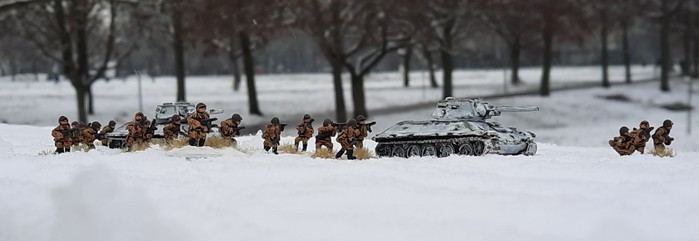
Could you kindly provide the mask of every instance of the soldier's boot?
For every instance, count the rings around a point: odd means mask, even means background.
[[[307,151],[308,144],[303,144],[302,150],[303,152]]]
[[[348,150],[347,152],[347,156],[348,160],[355,160],[356,158],[357,157],[353,156],[354,151],[352,150]]]
[[[60,154],[64,152],[64,148],[57,148],[55,152],[56,154]]]
[[[65,152],[69,152],[72,150],[69,148],[64,148],[63,152],[64,151]]]
[[[276,155],[278,155],[277,146],[274,146],[272,149],[273,153]]]
[[[338,159],[344,154],[345,150],[346,149],[341,149],[335,156],[336,159]]]
[[[269,152],[269,151],[271,147],[267,146],[263,146],[263,150],[264,148],[265,152]]]
[[[205,139],[199,139],[198,141],[198,145],[199,147],[203,147],[205,143]]]
[[[192,146],[196,146],[198,144],[196,139],[192,138],[190,138],[188,142],[189,145]]]

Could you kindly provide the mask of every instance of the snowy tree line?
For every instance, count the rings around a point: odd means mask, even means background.
[[[698,38],[694,32],[697,11],[696,0],[528,0],[389,0],[373,1],[351,0],[83,0],[0,0],[0,75],[28,72],[50,72],[53,66],[75,87],[79,120],[84,121],[93,110],[91,84],[106,77],[107,69],[114,68],[119,76],[141,71],[153,75],[174,75],[178,78],[176,101],[186,101],[185,81],[188,74],[232,74],[234,90],[245,78],[249,101],[250,114],[262,115],[256,96],[255,75],[261,72],[331,72],[334,85],[336,120],[347,120],[347,111],[342,83],[344,73],[350,78],[353,115],[367,113],[363,79],[374,70],[395,70],[399,64],[404,72],[404,86],[410,86],[409,72],[414,64],[429,71],[431,87],[443,89],[443,96],[453,96],[453,69],[469,67],[509,67],[511,84],[521,84],[518,69],[524,65],[541,65],[540,95],[550,95],[550,70],[554,64],[598,64],[602,67],[601,86],[610,87],[606,68],[610,63],[623,64],[627,67],[626,82],[632,82],[629,67],[632,63],[659,63],[661,70],[661,90],[670,91],[668,80],[672,64],[682,59],[682,75],[697,74]],[[434,72],[441,68],[441,81]]]

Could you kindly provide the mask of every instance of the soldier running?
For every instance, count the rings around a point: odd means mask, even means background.
[[[83,145],[84,143],[88,148],[89,149],[95,149],[94,141],[97,139],[97,134],[101,127],[101,124],[96,121],[90,124],[89,124],[87,128],[83,129],[81,132],[81,137],[83,141]]]
[[[60,154],[66,152],[70,152],[71,147],[72,143],[72,139],[69,133],[71,130],[69,123],[68,118],[64,116],[60,116],[58,120],[59,125],[51,131],[51,135],[53,136],[54,140],[56,149],[55,153]]]
[[[220,131],[222,136],[229,146],[236,146],[237,142],[234,137],[240,135],[240,131],[246,127],[238,126],[242,123],[242,118],[238,113],[234,113],[230,119],[225,120],[220,123]]]
[[[622,126],[619,131],[620,136],[615,137],[611,140],[609,140],[609,145],[620,155],[630,155],[636,150],[633,144],[633,138],[630,136],[628,127]]]
[[[341,132],[336,139],[341,145],[342,149],[337,153],[335,157],[339,159],[346,151],[347,153],[347,157],[350,161],[357,158],[353,155],[354,151],[354,148],[357,142],[357,137],[360,136],[360,131],[358,128],[357,123],[355,119],[350,119],[345,127]]]
[[[323,122],[323,126],[319,127],[318,130],[318,134],[315,141],[316,151],[321,149],[323,145],[331,151],[333,150],[333,144],[331,138],[335,136],[336,134],[336,129],[333,125],[333,121],[329,119],[325,119]]]
[[[208,130],[208,126],[201,122],[210,119],[209,115],[206,111],[206,105],[203,103],[197,103],[195,112],[188,116],[187,120],[189,127],[188,133],[189,137],[189,146],[204,146],[205,141]]]
[[[666,118],[663,123],[662,127],[659,127],[652,136],[655,150],[657,154],[658,153],[661,152],[665,150],[665,145],[671,145],[672,141],[675,139],[669,136],[671,130],[674,123],[670,120]]]
[[[633,139],[633,143],[635,150],[641,153],[642,154],[644,154],[644,150],[647,142],[650,140],[651,136],[650,131],[651,131],[655,128],[649,126],[649,122],[645,120],[644,120],[640,123],[639,128],[634,128],[630,133],[630,135]]]
[[[100,137],[101,137],[100,141],[101,141],[103,146],[108,146],[108,139],[107,134],[112,132],[115,130],[116,126],[116,122],[114,120],[110,120],[112,121],[109,121],[108,125],[103,128],[102,129],[99,133]]]
[[[284,129],[284,125],[282,125],[277,117],[273,117],[271,121],[266,127],[263,133],[262,138],[264,139],[263,146],[264,150],[268,152],[271,149],[274,154],[278,154],[277,149],[280,143],[281,133]]]
[[[135,144],[138,145],[142,145],[145,141],[146,129],[150,126],[146,122],[144,114],[140,112],[137,112],[134,117],[134,121],[128,123],[126,127],[128,131],[127,142],[128,149],[131,150]]]
[[[366,123],[366,117],[363,115],[358,115],[356,118],[357,123],[359,132],[360,132],[359,136],[357,136],[357,148],[363,148],[363,141],[368,135],[368,133],[372,132],[371,127],[372,125],[376,124],[376,122]]]
[[[181,124],[181,117],[176,114],[171,117],[171,118],[170,122],[163,128],[163,133],[166,143],[171,143],[171,142],[179,137],[180,130]]]
[[[313,137],[314,130],[313,129],[312,124],[314,120],[309,114],[305,114],[303,117],[303,121],[297,125],[298,137],[295,138],[295,147],[297,151],[298,149],[299,143],[302,142],[303,144],[302,151],[306,152],[308,145],[308,140],[312,137]]]

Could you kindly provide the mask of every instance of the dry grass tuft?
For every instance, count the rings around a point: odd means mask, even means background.
[[[673,149],[669,148],[665,148],[660,150],[654,149],[651,153],[652,155],[660,157],[673,157],[677,154],[676,153]]]
[[[310,157],[315,158],[334,159],[335,157],[334,151],[326,148],[322,148],[320,149],[316,149],[316,150],[312,155],[312,156]]]
[[[150,142],[145,142],[147,143],[135,144],[133,145],[130,150],[126,150],[128,151],[133,152],[139,151],[143,151],[149,148],[150,148]]]
[[[205,146],[208,146],[217,149],[232,147],[232,140],[221,137],[208,137],[205,142]]]
[[[289,143],[285,143],[278,146],[278,151],[280,152],[292,154],[300,154],[297,147],[293,144]]]
[[[356,160],[364,160],[376,157],[373,152],[366,148],[362,147],[363,148],[355,148],[354,152],[354,156],[358,159]]]
[[[39,156],[43,156],[56,155],[55,150],[44,150],[38,153]]]

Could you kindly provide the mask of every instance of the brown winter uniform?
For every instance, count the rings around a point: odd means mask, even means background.
[[[266,149],[267,148],[275,147],[279,145],[281,131],[279,127],[280,126],[278,126],[274,124],[268,124],[266,128],[263,133],[262,137],[264,140],[263,145]]]
[[[368,136],[368,131],[367,127],[362,120],[358,126],[359,135],[357,137],[357,142],[356,147],[359,148],[363,148],[363,142],[364,138]]]
[[[634,145],[633,144],[633,138],[627,135],[625,136],[618,136],[609,141],[609,144],[618,154],[623,155],[631,155],[636,149]]]
[[[86,128],[81,131],[81,138],[83,142],[81,142],[89,147],[94,147],[94,143],[96,136],[97,132],[94,129],[90,128]]]
[[[240,124],[240,121],[234,120],[231,118],[225,120],[220,123],[220,131],[222,136],[226,142],[230,145],[232,145],[236,143],[235,139],[233,137],[240,135],[240,134],[239,130],[236,130]]]
[[[135,122],[137,121],[133,121],[129,123],[128,122],[126,129],[127,129],[129,133],[127,139],[127,143],[129,146],[133,146],[135,144],[142,144],[146,140],[145,136],[146,134],[146,130],[148,126],[149,125],[145,124],[142,126]]]
[[[666,136],[669,131],[664,127],[661,127],[656,130],[652,137],[654,146],[657,152],[665,149]]]
[[[301,142],[305,145],[307,145],[308,141],[313,135],[314,131],[311,125],[311,123],[305,122],[301,122],[303,123],[298,124],[296,128],[298,132],[298,137],[295,138],[295,145],[298,145],[300,141]]]
[[[187,117],[187,122],[189,126],[188,135],[190,138],[195,139],[205,139],[207,134],[208,130],[207,126],[203,125],[199,122],[199,120],[208,119],[210,118],[208,113],[204,112],[205,113],[201,113],[195,112]]]
[[[104,127],[103,127],[99,133],[100,135],[101,133],[102,137],[101,142],[104,144],[102,145],[107,145],[108,141],[108,139],[107,134],[112,132],[114,131],[114,127],[108,125]]]
[[[179,123],[175,123],[171,122],[166,125],[163,130],[163,134],[166,141],[171,141],[179,137],[180,130],[181,125]]]
[[[58,125],[57,127],[52,130],[51,135],[52,135],[54,139],[54,143],[57,148],[70,148],[72,145],[72,138],[64,136],[62,132],[62,131],[66,131],[70,129],[70,125]]]
[[[326,138],[319,138],[317,137],[315,142],[316,148],[316,150],[319,150],[322,146],[326,146],[328,149],[332,150],[333,148],[333,144],[331,138],[332,137],[336,135],[336,129],[333,125],[329,125],[327,126],[323,126],[318,128],[318,134],[321,135],[327,134],[329,136]]]
[[[629,135],[632,139],[633,146],[634,150],[639,151],[642,155],[644,152],[645,146],[649,139],[641,133],[645,129],[635,128],[629,134]]]
[[[342,149],[349,150],[354,150],[354,145],[351,145],[352,140],[357,137],[361,134],[359,129],[356,129],[350,126],[347,126],[338,136],[336,139],[341,145]]]
[[[79,125],[75,124],[77,125],[71,125],[72,128],[77,129],[78,129],[78,132],[71,136],[71,141],[72,145],[76,145],[76,146],[82,143],[82,138],[81,133],[83,129]]]

